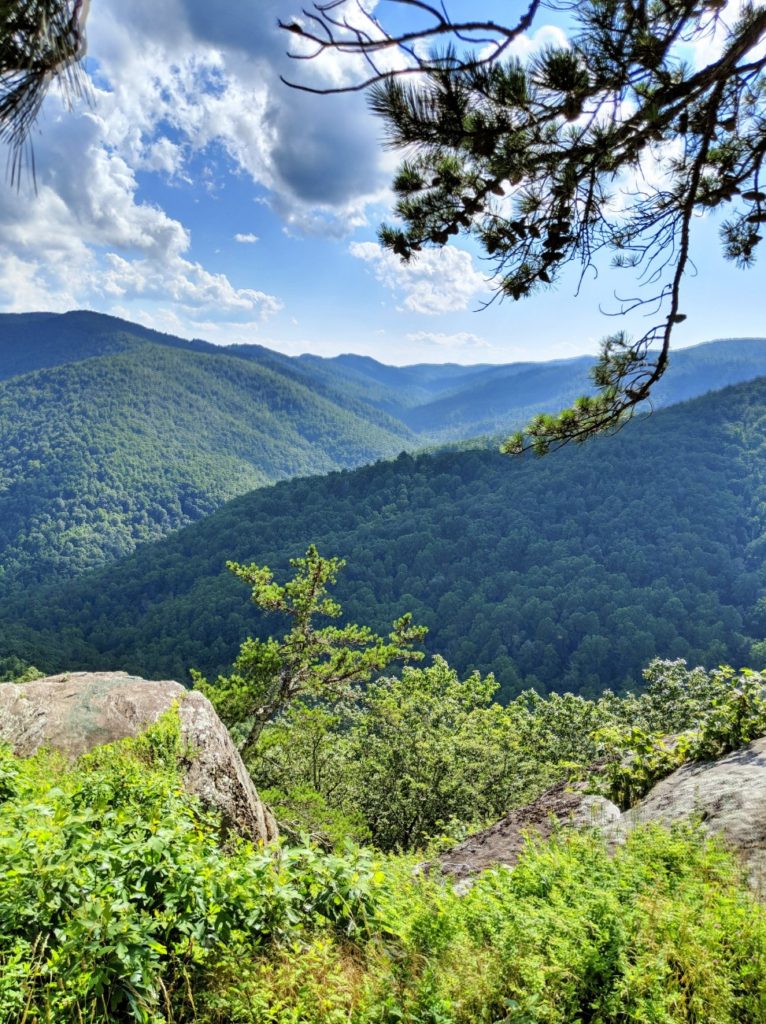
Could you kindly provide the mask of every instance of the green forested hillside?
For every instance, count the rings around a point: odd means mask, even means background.
[[[0,384],[0,565],[5,583],[76,574],[132,551],[136,543],[158,538],[213,511],[230,497],[281,478],[363,463],[383,454],[394,454],[412,440],[402,427],[384,428],[255,363],[132,341],[126,351],[62,365],[15,377]]]
[[[111,317],[77,310],[73,313],[0,315],[0,594],[13,585],[76,575],[130,553],[138,543],[157,539],[210,513],[230,498],[276,480],[359,465],[408,450],[485,435],[501,435],[541,409],[558,408],[587,388],[589,359],[496,366],[418,365],[395,368],[362,356],[291,358],[257,345],[220,347],[201,341],[186,341]],[[656,397],[660,406],[766,371],[766,341],[731,340],[679,351]]]
[[[343,355],[332,360],[301,356],[316,369],[334,373],[355,384],[367,400],[392,413],[414,431],[433,440],[456,440],[481,435],[499,436],[525,424],[529,418],[541,411],[556,411],[591,389],[589,371],[593,361],[587,357],[550,361],[462,367],[452,365],[387,367],[371,359]],[[710,342],[673,352],[668,372],[653,393],[652,404],[656,409],[766,374],[766,342],[762,339],[730,339]]]
[[[30,372],[90,358],[129,350],[141,343],[148,342],[186,350],[215,350],[215,346],[200,341],[188,342],[115,317],[83,311],[75,311],[65,314],[42,313],[0,314],[0,380]]]
[[[129,350],[144,343],[254,362],[390,429],[392,416],[427,441],[464,439],[481,434],[499,434],[517,428],[532,414],[543,409],[555,409],[589,388],[589,357],[492,365],[422,364],[392,367],[369,357],[352,355],[324,358],[308,355],[292,358],[259,345],[216,346],[198,339],[188,341],[110,316],[84,311],[65,313],[0,314],[0,380],[33,370]],[[653,397],[655,406],[663,406],[766,374],[766,339],[726,339],[675,351],[670,369]]]
[[[766,634],[763,606],[766,529],[763,481],[766,468],[766,380],[727,389],[633,422],[618,435],[541,460],[508,461],[490,449],[406,457],[353,471],[282,483],[236,499],[207,519],[133,555],[113,569],[6,605],[0,630],[0,649],[48,669],[118,667],[157,677],[182,677],[190,665],[212,673],[228,664],[248,630],[268,631],[270,624],[256,621],[246,590],[224,570],[225,560],[254,561],[285,571],[287,561],[315,541],[321,553],[348,559],[338,591],[348,617],[382,629],[405,610],[431,629],[428,645],[461,671],[475,667],[496,673],[506,697],[526,687],[587,692],[637,683],[642,666],[653,656],[683,658],[713,666],[724,660],[746,664],[752,643]]]

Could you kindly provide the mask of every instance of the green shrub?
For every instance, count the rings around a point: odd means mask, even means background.
[[[367,928],[376,873],[370,856],[360,853],[326,858],[311,850],[262,851],[243,842],[222,850],[217,819],[205,814],[182,790],[176,764],[180,748],[177,716],[168,716],[141,738],[100,748],[69,769],[47,756],[17,762],[13,787],[0,807],[0,1004],[5,1010],[4,1022],[18,1020],[107,1022],[129,1020],[145,1023],[168,1020],[168,1007],[187,999],[195,981],[218,949],[246,941],[251,951],[290,936],[297,928],[323,926],[349,936]]]
[[[633,704],[634,724],[626,725],[618,721],[593,734],[606,756],[606,766],[594,782],[594,788],[602,789],[623,809],[630,807],[656,783],[687,761],[700,761],[717,759],[766,734],[766,681],[763,674],[744,669],[738,673],[728,665],[709,673],[699,668],[689,670],[684,663],[654,661],[647,671],[649,690],[639,698],[627,698],[624,710]]]
[[[363,1021],[417,1020],[459,1024],[506,1021],[540,1024],[621,1024],[625,1021],[699,1022],[716,1023],[766,1020],[766,916],[739,881],[737,872],[721,849],[687,828],[670,833],[652,827],[635,832],[613,859],[598,839],[577,834],[531,847],[515,870],[484,873],[464,898],[432,882],[398,884],[392,914],[402,946],[389,957]]]
[[[0,682],[16,682],[20,683],[29,682],[43,677],[44,674],[34,666],[29,664],[15,656],[8,656],[6,657],[0,657]]]
[[[691,756],[698,760],[714,759],[740,748],[755,739],[766,734],[766,681],[763,674],[744,669],[738,674],[728,667],[724,667],[715,674],[719,682],[721,691],[713,697],[703,718],[699,734],[691,748]]]
[[[255,958],[242,948],[225,952],[196,1000],[199,1020],[207,1024],[510,1024],[761,1024],[766,1018],[766,913],[740,881],[738,871],[723,850],[689,826],[669,833],[658,828],[641,828],[613,858],[595,836],[571,834],[529,847],[516,869],[483,873],[465,896],[458,896],[442,877],[413,876],[413,859],[391,858],[386,862],[387,880],[377,894],[377,921],[369,936],[348,944],[337,933],[315,932],[290,945],[273,946]]]
[[[623,810],[628,809],[645,795],[656,783],[670,774],[688,759],[693,740],[689,733],[670,738],[660,732],[651,733],[637,727],[627,729],[613,728],[600,731],[599,737],[609,751],[608,762],[595,788],[604,788],[607,796]]]
[[[425,1024],[760,1024],[766,1019],[766,909],[753,898],[729,855],[691,826],[667,832],[653,826],[635,831],[613,857],[595,835],[565,834],[529,846],[515,870],[486,871],[463,897],[438,873],[415,872],[417,857],[379,856],[339,842],[343,816],[337,816],[336,852],[329,854],[309,845],[264,849],[222,837],[218,822],[183,791],[178,763],[185,757],[177,714],[169,713],[142,737],[97,749],[71,766],[49,754],[22,761],[0,747],[0,1021],[4,1024]],[[503,736],[509,741],[507,766],[519,765],[530,780],[533,766],[555,767],[556,736],[561,771],[596,748],[613,752],[612,781],[627,804],[682,757],[723,752],[763,730],[762,677],[728,670],[696,678],[694,694],[685,693],[679,664],[649,697],[588,703],[576,698],[521,700],[507,712],[486,706],[492,691],[476,677],[462,683],[441,663],[424,672],[408,669],[404,683],[381,679],[369,692],[372,710],[361,727],[351,719],[343,740],[353,746],[361,736],[371,741],[353,760],[371,759],[365,779],[387,779],[379,794],[423,817],[412,783],[422,773],[458,772],[460,778],[444,782],[460,809],[475,788],[500,785],[493,776],[485,783],[480,755]],[[306,708],[274,742],[287,754],[276,766],[288,776],[292,763],[309,764],[331,779],[331,745],[311,762],[302,749],[288,761],[290,729],[298,722],[304,736],[324,738],[325,712]],[[662,741],[660,687],[669,694],[671,719],[688,730],[679,745]],[[378,758],[389,774],[374,773],[378,748],[396,725],[404,727],[385,750],[401,752],[399,777],[390,759]],[[432,846],[448,843],[466,824],[456,817]],[[421,692],[428,716],[417,719],[417,683],[432,685]],[[615,708],[636,713],[636,725],[628,731]],[[442,720],[450,725],[429,738],[427,723]],[[402,735],[417,739],[413,754],[401,748]],[[455,723],[461,726],[453,745],[446,741]],[[308,810],[327,820],[327,806]]]

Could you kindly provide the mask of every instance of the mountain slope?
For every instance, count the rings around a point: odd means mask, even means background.
[[[214,510],[230,497],[281,478],[363,463],[384,454],[394,454],[413,439],[402,426],[389,431],[336,405],[299,384],[252,362],[130,340],[125,351],[36,371],[0,383],[0,565],[5,583],[75,574],[129,552],[140,542],[157,538]]]
[[[449,363],[389,366],[369,357],[349,354],[330,358],[307,355],[292,358],[259,345],[216,346],[198,339],[188,341],[110,316],[84,311],[65,313],[0,314],[0,380],[33,370],[134,349],[144,343],[254,362],[387,429],[412,430],[425,442],[460,440],[482,434],[501,434],[521,426],[529,416],[542,410],[556,410],[589,388],[590,357],[548,361],[464,366]],[[655,390],[652,403],[658,408],[700,395],[711,390],[766,374],[766,339],[724,339],[674,351],[666,377]]]
[[[82,310],[60,314],[40,313],[18,314],[0,314],[0,381],[35,370],[77,362],[85,359],[136,350],[147,343],[184,352],[201,352],[220,359],[231,358],[247,360],[305,387],[358,415],[387,429],[401,430],[402,426],[367,400],[365,389],[353,386],[334,373],[310,368],[298,360],[256,344],[219,346],[197,339],[189,341],[110,316]]]
[[[75,311],[64,314],[40,313],[0,314],[0,380],[6,379],[40,369],[53,367],[94,357],[128,351],[147,341],[164,346],[190,351],[215,350],[215,346],[199,341],[189,342],[114,317],[83,311]]]
[[[306,358],[316,370],[323,369],[355,383],[363,398],[394,415],[416,433],[431,441],[462,440],[479,435],[500,436],[519,428],[540,411],[557,411],[572,402],[577,396],[592,390],[589,372],[594,360],[588,357],[549,361],[463,367],[448,364],[436,367],[425,364],[403,367],[388,367],[367,358],[342,355],[333,359]],[[667,373],[653,392],[652,407],[661,408],[730,385],[766,375],[766,339],[729,339],[709,342],[673,352]]]
[[[542,409],[559,408],[588,387],[589,359],[463,367],[452,364],[391,367],[362,356],[292,358],[257,345],[220,347],[198,340],[189,342],[111,317],[79,311],[66,314],[0,315],[0,594],[11,585],[75,575],[130,553],[137,543],[154,540],[206,515],[232,497],[276,480],[355,466],[399,452],[486,435],[499,436]],[[655,394],[655,404],[664,405],[766,371],[766,342],[757,339],[716,342],[675,353],[671,368]]]
[[[0,625],[0,649],[49,669],[122,668],[149,676],[178,677],[192,664],[210,673],[227,666],[248,631],[274,631],[279,624],[259,620],[249,605],[247,591],[224,570],[226,559],[263,562],[284,573],[287,560],[315,542],[321,552],[349,559],[338,592],[350,617],[383,628],[405,610],[430,627],[429,648],[442,653],[463,672],[473,667],[496,671],[506,696],[528,686],[586,692],[637,684],[642,666],[654,655],[710,664],[747,662],[752,641],[766,633],[761,598],[766,590],[766,380],[734,387],[635,421],[617,435],[543,459],[508,460],[489,450],[400,457],[394,461],[318,478],[285,482],[238,498],[210,517],[121,561],[118,571],[95,574],[6,607]]]

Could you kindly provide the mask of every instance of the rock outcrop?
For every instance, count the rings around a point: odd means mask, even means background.
[[[0,684],[0,742],[8,743],[18,756],[30,756],[42,747],[53,749],[72,759],[101,745],[139,734],[178,702],[182,738],[194,752],[184,767],[186,788],[207,806],[220,812],[224,826],[252,840],[267,842],[277,837],[276,822],[259,796],[228,733],[207,698],[172,681],[149,681],[120,672],[70,673],[21,684]]]
[[[623,815],[613,803],[602,797],[584,794],[582,785],[573,787],[563,783],[553,787],[533,802],[511,812],[496,824],[470,837],[442,856],[437,864],[427,865],[459,880],[458,884],[488,867],[515,864],[529,836],[549,837],[555,828],[595,826],[601,830],[612,849],[623,842],[631,828],[641,824],[655,822],[668,827],[686,820],[697,819],[710,835],[718,836],[741,861],[754,888],[766,894],[766,740],[765,736],[715,762],[687,763],[653,787],[646,797]]]
[[[442,856],[438,862],[442,872],[459,880],[464,879],[491,866],[514,866],[529,836],[549,837],[556,827],[601,827],[621,817],[619,809],[603,797],[584,794],[582,784],[572,786],[562,783],[551,788],[530,804],[510,812],[501,821],[463,841]]]
[[[766,736],[714,762],[688,763],[654,786],[647,796],[606,829],[606,835],[613,844],[621,841],[632,827],[645,822],[656,822],[668,826],[690,818],[697,818],[709,834],[720,836],[731,850],[741,859],[755,888],[766,893]]]

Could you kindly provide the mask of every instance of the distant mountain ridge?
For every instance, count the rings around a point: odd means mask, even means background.
[[[430,629],[427,645],[461,671],[494,671],[507,698],[527,687],[592,693],[638,685],[642,667],[653,657],[682,658],[711,667],[727,661],[740,666],[762,657],[766,630],[766,379],[738,385],[634,420],[621,433],[541,459],[510,460],[489,449],[410,456],[319,477],[286,481],[236,498],[214,514],[122,560],[116,570],[103,570],[56,587],[38,587],[6,601],[0,616],[0,650],[48,670],[121,668],[155,678],[180,678],[191,665],[212,674],[230,664],[245,635],[278,631],[280,623],[257,618],[246,589],[224,569],[227,559],[267,564],[281,576],[289,572],[287,561],[315,543],[322,554],[348,559],[337,590],[349,620],[367,622],[381,631],[406,610]]]
[[[0,381],[0,586],[76,574],[130,553],[138,543],[156,539],[213,511],[231,497],[286,477],[365,463],[416,444],[412,433],[376,409],[348,409],[264,365],[192,349],[161,345],[122,335],[100,355],[38,369]]]
[[[430,435],[433,440],[465,439],[481,434],[498,436],[523,426],[530,417],[541,411],[556,411],[571,403],[577,396],[592,390],[590,371],[595,359],[585,356],[539,362],[484,364],[468,367],[447,364],[432,380],[430,363],[403,367],[388,367],[368,357],[342,355],[328,359],[312,356],[297,357],[317,365],[330,366],[358,382],[367,379],[370,399],[402,420],[413,431]],[[669,371],[652,393],[651,407],[661,408],[711,391],[766,375],[766,338],[734,338],[709,341],[672,352]]]
[[[500,365],[419,364],[397,368],[360,355],[290,357],[258,345],[216,346],[201,340],[188,341],[103,314],[78,311],[67,313],[0,314],[0,590],[38,580],[76,575],[129,554],[138,544],[154,540],[211,513],[232,497],[281,479],[351,468],[406,451],[505,434],[541,410],[560,408],[589,387],[590,358]],[[655,405],[667,405],[727,384],[766,374],[766,339],[732,340],[676,351],[668,374],[655,393]]]

